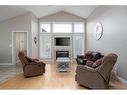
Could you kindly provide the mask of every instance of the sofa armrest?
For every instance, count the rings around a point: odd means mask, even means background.
[[[46,64],[40,61],[36,62],[32,62],[28,64],[27,63],[24,67],[32,65],[35,66],[33,65],[40,66],[44,66],[44,68]]]
[[[76,73],[78,69],[79,71],[81,69],[85,71],[91,72],[95,73],[93,72],[97,72],[94,68],[90,67],[85,65],[86,66],[80,65],[78,65],[76,71]]]
[[[35,58],[32,60],[39,61],[39,59]]]
[[[34,59],[33,63],[44,64],[45,64],[43,61],[35,60]]]
[[[38,63],[32,62],[28,64],[27,63],[24,67],[23,65],[23,69],[33,67],[45,67],[45,64],[43,63]]]
[[[41,61],[36,61],[37,64],[44,64],[45,66],[45,63]]]
[[[32,76],[39,75],[45,73],[45,64],[38,64],[34,62],[31,62],[31,63],[24,66],[23,67],[24,76]]]
[[[87,66],[78,66],[76,70],[76,75],[75,79],[77,82],[77,83],[86,87],[92,88],[96,88],[103,87],[104,81],[103,79],[98,73],[95,69]]]

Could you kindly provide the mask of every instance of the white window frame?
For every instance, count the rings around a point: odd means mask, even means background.
[[[73,33],[73,23],[71,22],[52,22],[52,26],[51,24],[52,28],[52,33],[55,34],[62,34],[63,33],[64,34],[64,32],[61,31],[61,33],[57,33],[53,32],[53,27],[54,29],[53,24],[71,24],[71,28],[72,28],[70,33],[65,33],[65,34],[69,34]]]
[[[51,38],[54,37],[55,34],[56,36],[59,35],[57,36],[64,35],[62,36],[67,35],[65,36],[70,35],[71,39],[71,45],[72,51],[73,51],[74,47],[73,43],[74,45],[73,40],[73,36],[79,35],[83,35],[84,43],[84,52],[85,50],[85,30],[86,32],[85,28],[86,28],[85,24],[86,26],[85,21],[77,22],[46,22],[40,21],[39,24],[39,54],[38,52],[40,58],[40,36],[43,35],[48,34],[46,35],[51,35]],[[72,27],[71,32],[72,33],[63,33],[65,32],[59,33],[54,33],[53,30],[53,24],[71,24]],[[78,32],[80,33],[74,32],[74,24],[79,24],[77,23],[81,24],[80,23],[84,24],[84,32]],[[45,33],[41,32],[41,24],[50,24],[51,30],[51,32],[49,32]],[[52,55],[53,50],[52,52],[53,49],[52,48],[54,48],[53,44],[54,46],[54,42],[52,39],[51,41],[51,47],[52,47],[51,50],[51,58],[53,58],[53,53]],[[74,59],[74,54],[73,53],[75,52],[73,52],[72,52],[72,56]]]
[[[51,54],[49,58],[48,56],[48,59],[52,58],[52,35],[50,33],[46,33],[45,35],[45,33],[41,33],[39,36],[39,42],[40,42],[41,39],[40,40],[41,35],[44,36],[51,36]],[[41,52],[41,47],[40,43],[39,44],[39,58],[42,59],[44,58],[41,58],[40,53],[41,53],[40,50]],[[47,58],[46,57],[46,59],[47,59]]]
[[[73,33],[76,34],[84,34],[85,32],[85,22],[73,22]],[[79,32],[74,32],[74,24],[83,24],[83,26],[84,32],[81,32],[77,33]]]
[[[39,34],[48,34],[52,33],[52,23],[50,22],[40,22],[39,27]],[[41,32],[41,25],[44,24],[50,24],[50,32]]]

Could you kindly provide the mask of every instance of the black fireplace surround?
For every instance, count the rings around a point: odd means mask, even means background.
[[[56,59],[59,57],[69,57],[69,51],[56,51]]]

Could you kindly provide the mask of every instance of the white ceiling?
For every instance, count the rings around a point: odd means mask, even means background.
[[[97,6],[0,6],[0,21],[2,21],[10,18],[15,17],[22,14],[29,12],[31,12],[37,16],[39,18],[45,16],[61,11],[65,11],[78,16],[85,18],[87,18],[92,12],[96,7]]]

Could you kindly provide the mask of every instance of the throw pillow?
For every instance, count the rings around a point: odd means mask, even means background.
[[[95,62],[93,63],[92,67],[95,68],[101,65],[102,63],[102,59],[103,58],[99,59]]]
[[[92,67],[92,66],[94,62],[92,61],[87,61],[86,64],[87,66]]]

